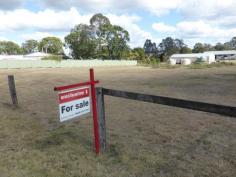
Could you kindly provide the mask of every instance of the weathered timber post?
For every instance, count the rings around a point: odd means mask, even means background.
[[[106,149],[106,131],[105,114],[105,109],[104,98],[103,89],[101,87],[97,87],[96,89],[97,101],[97,108],[98,116],[99,132],[99,140],[101,151],[103,151],[103,153]]]
[[[12,101],[13,106],[16,107],[18,106],[18,102],[17,95],[16,91],[15,84],[14,76],[12,75],[8,75],[8,81],[9,89]]]

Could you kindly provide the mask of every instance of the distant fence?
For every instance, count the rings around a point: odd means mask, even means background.
[[[87,67],[106,66],[135,66],[137,65],[137,61],[133,60],[64,60],[60,61],[46,60],[0,60],[0,69],[7,69],[26,68],[58,68],[77,67]]]

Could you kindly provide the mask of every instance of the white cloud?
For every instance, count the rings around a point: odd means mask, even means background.
[[[165,32],[163,33],[168,32],[175,32],[176,30],[177,29],[173,26],[167,25],[161,22],[159,23],[154,23],[152,26],[153,29],[159,32]]]
[[[201,20],[198,21],[183,21],[178,23],[174,26],[165,25],[164,23],[157,23],[160,25],[157,25],[153,24],[154,27],[158,27],[157,26],[169,29],[175,29],[175,31],[171,31],[171,30],[168,31],[168,35],[184,39],[188,45],[189,43],[191,47],[193,43],[199,42],[212,43],[220,42],[224,42],[228,40],[234,36],[236,36],[236,28],[227,28],[227,29],[212,25],[208,23]],[[160,31],[160,28],[153,28],[157,31]]]
[[[129,31],[131,38],[130,46],[142,46],[146,38],[154,39],[156,43],[161,38],[154,38],[154,34],[145,30],[139,25],[141,18],[138,16],[128,14],[135,12],[144,12],[153,14],[157,16],[162,16],[173,11],[176,13],[180,14],[183,21],[179,22],[175,25],[170,25],[160,22],[152,24],[152,28],[158,32],[159,37],[164,37],[169,36],[182,38],[187,41],[198,39],[201,41],[220,41],[228,39],[236,35],[236,0],[206,0],[135,0],[124,1],[110,0],[62,0],[58,1],[54,0],[0,0],[0,36],[10,33],[20,35],[16,37],[22,39],[35,38],[39,39],[47,35],[62,36],[70,31],[76,24],[84,23],[88,24],[91,16],[98,10],[108,16],[113,24],[117,24],[123,27]],[[25,9],[18,9],[19,7],[23,8],[34,2],[34,6],[35,6],[44,10],[38,11],[32,11]],[[125,15],[114,15],[116,14],[127,14]],[[8,11],[11,9],[16,9],[14,10]]]
[[[42,38],[50,36],[56,36],[52,34],[47,32],[35,32],[33,33],[29,33],[20,35],[20,39],[21,38],[25,40],[33,39],[37,40],[41,40]]]
[[[99,11],[97,10],[104,12],[120,12],[138,10],[144,10],[151,13],[159,16],[160,15],[168,13],[171,10],[177,9],[183,0],[164,0],[166,1],[160,0],[144,0],[146,1],[140,0],[119,1],[115,0],[62,0],[58,1],[52,0],[41,0],[40,2],[46,7],[54,8],[59,9],[68,9],[72,7],[75,7],[81,10],[96,12]]]
[[[178,30],[178,31],[183,37],[192,38],[226,38],[231,37],[236,35],[236,28],[223,29],[219,27],[215,26],[213,26],[203,21],[185,21],[178,23],[176,26]]]
[[[56,11],[47,9],[43,11],[35,12],[30,11],[25,9],[19,9],[12,11],[0,11],[0,32],[9,31],[13,31],[29,29],[35,29],[41,31],[67,31],[71,29],[75,24],[82,23],[88,23],[88,19],[89,19],[91,15],[80,15],[78,11],[76,9],[72,8],[70,10],[66,11]]]
[[[16,8],[22,6],[25,0],[0,0],[0,9],[7,10]]]
[[[109,18],[112,24],[116,24],[122,27],[128,31],[130,35],[131,40],[130,43],[131,47],[139,46],[143,46],[144,43],[147,38],[152,38],[152,37],[151,33],[145,31],[140,28],[136,23],[140,21],[142,19],[138,16],[132,15],[131,16],[123,15],[119,16],[112,14],[107,14],[106,16]]]
[[[8,39],[4,37],[0,36],[0,41],[8,41]]]
[[[145,10],[150,12],[154,14],[159,16],[165,14],[169,13],[169,11],[177,9],[183,2],[183,0],[152,0],[138,0],[138,1],[140,8],[140,9],[145,8]]]
[[[70,8],[72,9],[61,11],[50,10],[48,9],[38,12],[34,12],[24,9],[19,9],[11,11],[0,11],[0,33],[16,32],[23,33],[19,37],[23,40],[31,39],[35,39],[39,40],[47,36],[55,36],[55,33],[60,33],[58,37],[62,38],[77,24],[82,23],[89,24],[89,20],[93,14],[82,15],[74,8]],[[130,43],[131,46],[142,46],[146,38],[151,38],[151,33],[145,31],[140,28],[137,24],[141,19],[138,15],[123,15],[105,14],[110,20],[112,24],[116,24],[122,26],[128,31],[129,31],[131,40]],[[25,31],[31,31],[26,33]]]
[[[179,10],[187,17],[194,17],[201,18],[199,17],[210,18],[216,18],[222,16],[236,14],[235,9],[236,5],[236,1],[234,0],[223,0],[225,1],[219,0],[190,0],[186,1],[183,1],[185,2],[180,4]]]
[[[183,16],[185,20],[203,20],[208,23],[214,25],[219,25],[236,26],[236,1],[234,0],[223,0],[225,1],[219,0],[187,0],[189,1],[184,1],[178,8],[179,11]]]

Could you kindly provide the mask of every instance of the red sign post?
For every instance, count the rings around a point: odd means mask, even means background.
[[[91,92],[92,106],[93,120],[94,130],[94,134],[95,150],[96,154],[99,154],[100,151],[99,136],[98,119],[97,110],[96,95],[95,84],[99,83],[98,79],[96,82],[94,79],[94,70],[92,69],[90,69],[90,81],[76,84],[64,86],[56,87],[53,89],[56,91],[62,91],[70,89],[72,89],[84,86],[90,86],[91,88]]]

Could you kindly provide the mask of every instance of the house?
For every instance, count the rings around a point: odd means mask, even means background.
[[[180,64],[185,62],[182,62],[186,60],[191,60],[189,61],[194,62],[198,60],[206,62],[209,64],[215,62],[217,60],[229,60],[236,59],[236,50],[230,50],[226,51],[208,51],[203,53],[199,53],[183,54],[174,54],[170,57],[171,63],[174,63],[174,60],[176,64]]]
[[[218,60],[231,60],[236,59],[236,50],[226,50],[224,51],[213,51],[203,52],[206,53],[211,53],[215,55],[215,59]]]
[[[23,60],[23,55],[0,55],[0,60]]]
[[[170,58],[170,60],[172,60],[176,62],[176,64],[181,64],[181,60],[188,59],[189,59],[193,62],[200,58],[202,55],[197,53],[193,53],[191,54],[173,54]]]
[[[32,53],[27,55],[0,55],[0,60],[41,60],[42,58],[50,56],[50,54],[39,52],[34,52],[36,53]]]

